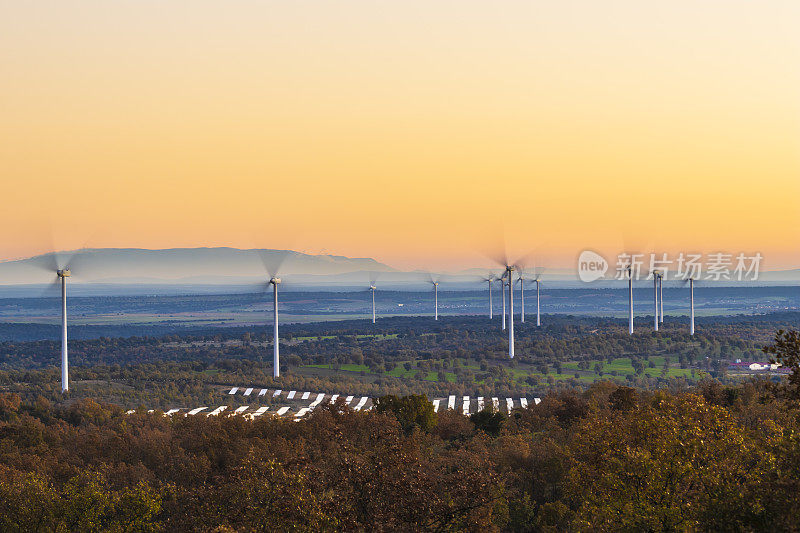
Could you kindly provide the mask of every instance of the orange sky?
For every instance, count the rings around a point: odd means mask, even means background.
[[[635,245],[677,251],[762,251],[767,269],[800,266],[800,36],[800,3],[794,1],[536,1],[276,2],[59,0],[0,4],[0,166],[3,206],[0,216],[0,258],[21,257],[55,247],[104,246],[168,247],[209,245],[260,246],[373,257],[399,267],[454,268],[486,263],[479,252],[499,247],[504,238],[512,256],[539,246],[550,265],[569,266],[584,247],[610,253]]]

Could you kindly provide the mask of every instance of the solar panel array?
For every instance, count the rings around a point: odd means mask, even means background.
[[[369,397],[362,397],[354,404],[355,396],[349,395],[345,397],[339,394],[314,393],[305,391],[301,394],[294,390],[284,393],[283,389],[275,389],[270,397],[282,401],[285,393],[285,401],[297,402],[314,398],[309,405],[301,407],[282,406],[270,412],[278,416],[292,416],[295,420],[299,420],[307,416],[327,399],[330,405],[342,400],[345,405],[351,406],[354,411],[368,411],[372,409],[372,403],[368,407]],[[179,408],[168,409],[164,414],[170,416],[181,414],[185,416],[193,416],[201,414],[208,416],[219,416],[229,407],[222,405],[207,412],[208,407],[200,407],[191,409]],[[483,410],[486,406],[483,395],[473,399],[465,395],[462,399],[460,412],[466,416]],[[252,420],[269,412],[270,406],[262,406],[251,409],[247,404],[234,409],[231,413]],[[455,411],[457,399],[456,395],[451,395],[446,398],[436,398],[432,400],[434,412],[439,412],[445,409]],[[503,407],[505,412],[509,413],[516,408],[529,408],[529,398],[504,398]],[[235,395],[241,390],[244,397],[251,396],[255,387],[232,387],[226,395]],[[501,411],[500,397],[491,397],[491,406],[494,411]],[[265,397],[270,390],[265,388],[260,390],[258,397]],[[541,402],[541,398],[533,398],[532,402],[534,406]],[[129,410],[126,414],[133,414],[135,410]],[[155,412],[148,409],[149,413]]]

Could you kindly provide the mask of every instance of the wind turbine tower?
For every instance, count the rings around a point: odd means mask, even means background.
[[[633,336],[634,326],[634,319],[633,321],[634,311],[633,295],[632,286],[632,271],[630,263],[627,269],[629,281],[629,334]]]
[[[439,321],[438,320],[438,287],[439,283],[436,281],[432,282],[432,283],[434,287],[435,297],[435,320]]]
[[[694,336],[695,330],[695,318],[694,307],[693,284],[693,278],[689,278],[690,288],[690,335]]]
[[[653,271],[654,295],[654,331],[658,332],[659,328],[659,311],[658,288],[658,274]]]
[[[502,330],[505,331],[506,329],[506,287],[505,274],[498,280],[501,284],[502,292]]]
[[[522,271],[520,271],[519,279],[521,288],[521,296],[520,300],[521,314],[521,323],[525,323],[525,315],[524,292],[524,275]]]
[[[273,285],[274,320],[274,330],[273,334],[274,342],[273,367],[273,377],[279,377],[279,337],[278,314],[278,286],[281,282],[281,278],[273,277],[269,279],[269,284]]]
[[[375,324],[376,322],[376,315],[375,300],[375,296],[376,286],[372,285],[370,285],[369,289],[370,289],[372,300],[372,323]]]
[[[513,278],[514,266],[510,265],[506,267],[509,283],[509,356],[510,360],[514,358],[514,325],[513,294]]]
[[[62,328],[61,363],[62,365],[61,374],[61,383],[62,393],[67,392],[69,387],[68,378],[68,359],[67,336],[67,316],[66,293],[66,286],[67,278],[71,276],[71,272],[68,268],[57,270],[57,275],[61,282],[62,316],[61,324]]]
[[[660,308],[659,317],[659,321],[662,325],[664,320],[663,305],[663,274],[659,274],[659,302]]]
[[[492,285],[493,281],[494,281],[492,277],[490,277],[485,280],[488,282],[489,296],[489,317],[491,321],[493,318],[493,311],[492,290]]]
[[[536,290],[537,310],[537,314],[536,325],[539,326],[541,325],[540,318],[540,280],[538,276],[537,277],[535,281],[536,283]]]

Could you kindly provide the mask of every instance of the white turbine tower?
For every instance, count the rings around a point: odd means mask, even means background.
[[[61,357],[61,385],[62,393],[67,392],[69,388],[69,384],[67,336],[67,323],[66,286],[67,278],[71,276],[71,272],[69,268],[57,270],[57,275],[60,280],[61,284],[62,322],[61,320],[62,332]]]
[[[281,279],[273,276],[269,279],[269,284],[273,286],[273,323],[273,342],[274,346],[273,357],[273,377],[276,378],[280,376],[280,369],[279,365],[280,361],[279,346],[279,331],[278,308],[278,286],[281,282]]]
[[[56,275],[54,282],[60,286],[61,300],[61,392],[66,393],[69,389],[68,332],[67,301],[67,279],[72,276],[71,268],[73,259],[76,259],[77,254],[86,251],[82,249],[66,253],[66,258],[64,252],[53,252],[37,257],[33,264],[43,269],[51,275],[54,271]]]
[[[659,305],[658,294],[658,273],[653,272],[654,296],[654,331],[658,332],[659,328],[659,310],[658,303]]]
[[[521,291],[520,301],[521,319],[521,323],[525,323],[525,315],[524,292],[524,272],[520,267],[519,278],[520,285]]]
[[[690,291],[690,335],[694,336],[695,330],[695,319],[694,304],[693,285],[694,279],[690,277],[689,281]]]
[[[294,252],[290,252],[273,250],[256,250],[263,265],[267,276],[268,284],[272,286],[273,294],[273,377],[276,378],[280,376],[280,349],[279,326],[279,311],[278,286],[282,281],[278,274],[284,262]]]
[[[659,274],[659,301],[660,307],[659,318],[659,322],[663,324],[664,319],[663,304],[663,274]]]
[[[514,359],[514,320],[513,297],[513,275],[515,268],[513,265],[506,266],[509,283],[509,320],[508,324],[509,340],[509,358]]]
[[[633,300],[632,279],[632,269],[630,263],[627,268],[628,277],[629,285],[629,335],[633,335],[634,329],[634,304]]]
[[[376,322],[375,296],[376,286],[371,284],[369,288],[370,292],[371,292],[372,304],[372,323],[375,324]]]
[[[538,274],[535,280],[536,284],[536,299],[537,303],[536,324],[537,326],[541,326],[540,315],[540,278]]]
[[[493,318],[493,306],[492,287],[492,283],[496,280],[491,275],[485,278],[482,278],[482,281],[488,282],[489,312],[489,319],[492,320]]]
[[[502,290],[502,330],[505,331],[506,329],[506,287],[505,272],[499,280]]]
[[[439,321],[438,320],[438,289],[439,283],[438,281],[434,281],[432,282],[434,289],[435,299],[435,320]]]

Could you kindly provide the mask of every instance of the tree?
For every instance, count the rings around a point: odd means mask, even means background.
[[[491,407],[487,407],[482,410],[470,416],[470,421],[475,425],[476,429],[483,431],[492,436],[498,436],[503,425],[507,419],[506,415],[497,410],[495,413]]]
[[[393,395],[386,395],[375,400],[375,410],[379,413],[392,413],[400,423],[404,431],[408,432],[416,426],[425,431],[429,430],[436,424],[436,414],[433,409],[432,403],[428,399],[426,395],[412,395],[400,397]]]
[[[579,427],[571,447],[575,463],[568,476],[568,490],[574,503],[580,506],[574,529],[647,531],[759,529],[768,518],[764,507],[768,502],[761,487],[768,465],[774,463],[775,457],[757,441],[759,436],[742,428],[726,409],[708,404],[701,396],[688,394],[681,397],[659,396],[648,408],[628,411],[608,411],[586,420]]]
[[[779,364],[793,372],[788,377],[789,385],[788,390],[793,397],[800,398],[800,333],[796,330],[785,331],[781,329],[776,332],[774,343],[763,348],[764,352],[771,355],[770,362],[774,364]]]

